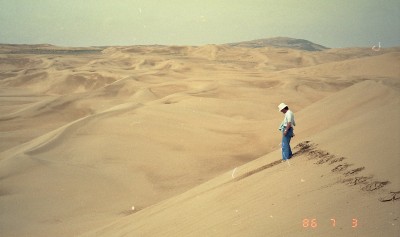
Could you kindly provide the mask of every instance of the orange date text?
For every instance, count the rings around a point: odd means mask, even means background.
[[[325,225],[328,220],[319,220],[316,218],[304,218],[302,221],[302,226],[305,228],[317,228],[319,223],[319,221],[324,222]],[[341,221],[341,224],[344,225],[348,225],[354,228],[358,227],[358,219],[354,218],[350,221]],[[336,219],[335,218],[331,218],[329,223],[331,227],[336,227],[337,223]]]

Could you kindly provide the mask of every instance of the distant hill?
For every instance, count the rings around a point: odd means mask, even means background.
[[[0,54],[69,54],[73,55],[80,54],[87,54],[100,53],[105,48],[97,47],[65,47],[57,46],[49,44],[34,44],[30,45],[26,44],[0,44]]]
[[[229,43],[225,45],[252,48],[270,47],[283,48],[289,48],[310,51],[321,51],[329,48],[326,47],[321,45],[319,45],[314,43],[303,39],[297,39],[285,37],[273,37],[275,38],[260,39],[248,41],[239,42],[235,43]]]

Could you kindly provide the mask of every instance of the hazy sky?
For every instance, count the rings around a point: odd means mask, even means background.
[[[189,45],[218,44],[281,36],[305,39],[329,47],[345,47],[360,46],[371,47],[381,42],[382,47],[400,46],[400,0],[238,0],[0,0],[0,43],[24,43],[29,44],[48,43],[63,46],[133,45],[140,44]]]

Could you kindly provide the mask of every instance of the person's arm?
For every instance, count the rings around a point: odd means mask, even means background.
[[[286,128],[287,129],[285,129],[283,134],[286,135],[288,131],[291,126],[291,122],[288,122]]]

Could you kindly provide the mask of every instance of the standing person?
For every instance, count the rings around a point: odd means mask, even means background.
[[[294,115],[293,113],[285,103],[280,103],[282,104],[279,104],[278,108],[280,112],[284,113],[285,116],[283,121],[280,126],[279,129],[282,133],[282,144],[281,142],[282,150],[282,157],[283,161],[285,161],[291,158],[293,154],[292,153],[290,145],[291,138],[294,136],[293,128],[296,124],[295,125]]]

